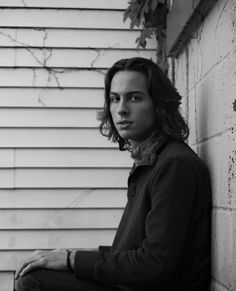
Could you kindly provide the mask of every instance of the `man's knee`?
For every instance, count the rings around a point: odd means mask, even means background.
[[[39,284],[32,275],[31,273],[28,274],[22,277],[19,277],[15,282],[15,290],[18,291],[32,291],[30,290],[40,291],[42,290],[39,285]]]
[[[27,275],[23,277],[18,277],[20,278],[16,279],[15,284],[15,290],[17,291],[21,291],[25,290],[25,289],[29,282],[28,276]]]

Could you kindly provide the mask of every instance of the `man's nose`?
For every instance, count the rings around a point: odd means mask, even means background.
[[[127,114],[128,114],[128,109],[127,102],[125,100],[121,100],[119,103],[118,110],[117,109],[118,114],[122,115]]]

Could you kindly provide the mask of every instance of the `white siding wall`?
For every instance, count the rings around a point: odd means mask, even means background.
[[[0,291],[13,291],[13,273],[17,265],[31,250],[38,249],[89,247],[95,247],[99,244],[110,244],[119,221],[126,199],[126,179],[131,163],[128,153],[119,152],[115,146],[99,134],[95,111],[103,105],[103,81],[106,70],[119,58],[135,56],[143,56],[155,60],[155,40],[149,41],[146,51],[137,51],[135,41],[139,31],[129,32],[129,23],[123,23],[123,10],[128,5],[126,0],[13,0],[0,0],[0,186]]]

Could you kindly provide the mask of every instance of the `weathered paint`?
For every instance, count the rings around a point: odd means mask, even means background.
[[[235,47],[236,35],[235,31],[236,9],[236,4],[234,0],[219,0],[211,10],[185,46],[182,53],[176,58],[176,86],[188,101],[187,111],[186,117],[190,127],[191,133],[189,139],[189,143],[207,163],[211,172],[213,196],[212,251],[212,290],[217,291],[236,290],[236,276],[235,272],[236,266],[236,218],[236,140],[235,136],[236,126],[235,102],[236,82],[236,54]]]
[[[8,1],[2,0],[0,4],[0,136],[0,204],[2,209],[0,213],[0,291],[13,291],[13,272],[20,261],[34,249],[70,248],[83,247],[96,247],[100,244],[110,244],[112,240],[126,201],[127,176],[131,165],[129,154],[118,151],[117,146],[102,136],[98,131],[97,110],[103,106],[104,73],[117,59],[135,56],[142,56],[156,60],[156,39],[148,40],[147,49],[137,51],[135,41],[140,31],[130,31],[128,21],[123,24],[123,12],[127,5],[127,0],[18,0]]]

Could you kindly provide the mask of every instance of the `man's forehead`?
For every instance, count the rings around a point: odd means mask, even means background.
[[[110,92],[123,90],[134,91],[140,91],[142,92],[147,90],[147,81],[145,75],[139,72],[133,71],[119,71],[119,72],[115,74],[111,82],[111,87]]]

